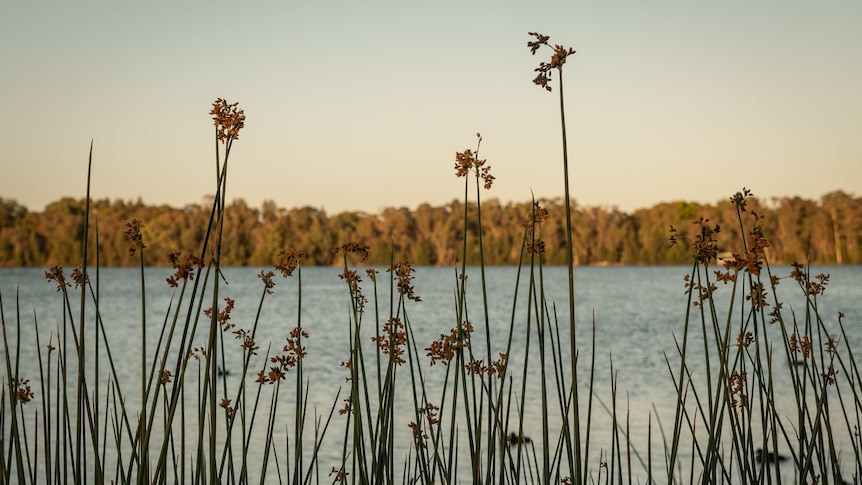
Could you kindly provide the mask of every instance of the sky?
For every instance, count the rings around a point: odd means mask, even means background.
[[[476,132],[483,136],[480,153],[497,181],[482,197],[518,202],[563,195],[561,132],[557,78],[550,94],[532,83],[538,63],[550,59],[550,50],[530,55],[528,32],[537,31],[576,51],[563,68],[572,196],[579,205],[613,207],[629,212],[674,199],[713,204],[748,186],[761,199],[798,195],[812,200],[837,189],[862,197],[862,1],[736,1],[714,2],[652,1],[366,1],[336,2],[323,0],[268,2],[6,2],[0,19],[0,89],[4,99],[0,121],[0,195],[36,211],[64,196],[85,197],[89,144],[94,140],[91,196],[181,207],[215,192],[214,136],[209,111],[216,97],[239,102],[248,119],[231,153],[227,194],[257,208],[267,199],[282,207],[312,206],[334,213],[350,209],[374,213],[386,208],[444,204],[463,195],[463,180],[454,176],[454,153],[476,147]]]

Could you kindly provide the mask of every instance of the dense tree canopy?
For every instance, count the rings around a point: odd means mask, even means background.
[[[475,204],[467,205],[468,219],[464,225],[465,204],[456,200],[439,207],[422,204],[414,210],[403,207],[388,208],[379,213],[344,212],[333,215],[312,207],[285,209],[268,200],[258,210],[237,199],[227,207],[223,231],[222,264],[264,266],[272,264],[275,252],[286,247],[306,250],[305,264],[328,265],[339,263],[331,248],[352,240],[370,245],[369,264],[388,265],[392,249],[396,259],[413,261],[417,265],[451,265],[461,257],[461,242],[465,232],[469,244],[468,263],[478,263],[478,229]],[[667,245],[670,225],[685,231],[701,216],[722,227],[719,241],[722,251],[740,251],[740,226],[734,205],[728,200],[711,206],[679,201],[660,204],[628,214],[611,207],[577,207],[572,214],[576,264],[676,264],[690,261],[684,249]],[[815,201],[792,197],[768,201],[750,200],[749,206],[763,216],[764,231],[770,243],[768,257],[775,263],[805,262],[851,264],[862,264],[862,199],[842,192],[832,192]],[[166,265],[169,251],[199,252],[212,209],[193,204],[182,208],[145,205],[141,202],[95,200],[91,202],[90,257],[94,260],[97,230],[99,263],[104,266],[128,266],[138,262],[129,256],[123,232],[125,222],[136,217],[144,222],[145,263],[152,265]],[[79,265],[84,227],[85,200],[64,198],[50,204],[41,212],[31,212],[13,200],[0,198],[0,266]],[[530,215],[531,202],[505,204],[493,199],[482,203],[482,225],[486,264],[514,264],[519,260],[524,234],[523,221]],[[541,200],[551,218],[541,226],[546,245],[545,261],[549,264],[565,264],[565,225],[563,200]]]

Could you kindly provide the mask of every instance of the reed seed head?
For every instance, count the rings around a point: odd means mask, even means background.
[[[758,310],[771,305],[767,301],[767,293],[764,286],[759,280],[753,283],[752,288],[746,298],[748,300],[752,302],[753,309]]]
[[[82,271],[79,267],[73,269],[71,276],[74,282],[74,286],[76,289],[82,286],[89,281],[86,271]]]
[[[307,353],[305,347],[301,345],[302,339],[309,339],[309,334],[300,327],[296,327],[291,330],[290,336],[287,339],[287,344],[283,347],[283,351],[287,353],[288,357],[293,357],[289,359],[285,359],[285,363],[290,365],[287,367],[293,367],[298,359],[302,359],[307,356]]]
[[[344,415],[348,413],[349,413],[352,408],[351,401],[349,397],[344,399],[345,404],[339,409],[339,415]]]
[[[728,377],[731,399],[731,406],[736,407],[744,411],[747,407],[748,403],[748,398],[745,392],[745,386],[747,378],[747,372],[745,371],[740,372],[735,369],[729,378]]]
[[[801,263],[794,261],[791,265],[792,269],[790,275],[790,277],[794,278],[800,285],[806,285],[808,277],[805,269],[805,265]]]
[[[334,481],[337,482],[345,482],[347,477],[350,474],[343,467],[337,469],[333,466],[329,475],[330,476],[335,476]],[[340,414],[344,414],[340,410]]]
[[[780,311],[782,307],[782,302],[776,302],[775,306],[768,314],[770,318],[769,324],[773,324],[779,321],[781,317]]]
[[[366,271],[366,275],[368,276],[369,280],[375,283],[376,283],[377,279],[377,274],[379,274],[379,271],[372,268],[367,268]]]
[[[383,325],[380,337],[372,337],[371,340],[377,343],[378,347],[383,354],[391,355],[393,362],[397,365],[401,365],[407,362],[403,359],[404,351],[404,347],[407,343],[407,338],[404,325],[400,318],[391,318]]]
[[[826,352],[830,354],[830,355],[834,355],[838,351],[838,347],[840,340],[836,338],[829,337],[824,345]]]
[[[491,167],[486,164],[487,160],[478,158],[479,149],[482,139],[481,135],[477,133],[478,141],[476,150],[467,149],[462,152],[456,152],[455,159],[455,167],[456,177],[466,177],[471,171],[475,174],[477,178],[481,178],[484,182],[483,186],[487,190],[491,188],[495,179],[490,173]]]
[[[306,251],[292,248],[288,248],[279,251],[276,255],[278,261],[274,267],[278,271],[285,277],[292,276],[293,272],[301,265],[301,261],[306,255]]]
[[[834,364],[830,363],[828,369],[824,372],[820,374],[824,381],[826,385],[836,385],[836,377],[838,373],[838,370],[834,368]]]
[[[717,224],[713,226],[708,224],[709,220],[701,217],[691,224],[698,226],[698,234],[692,239],[687,236],[671,225],[670,227],[669,246],[672,247],[681,243],[685,245],[696,261],[705,266],[707,266],[716,261],[718,252],[717,235],[720,231],[720,226]]]
[[[746,199],[751,196],[752,196],[752,192],[744,186],[742,192],[736,192],[732,197],[731,195],[730,200],[739,211],[743,213],[746,212],[746,206],[747,202]]]
[[[125,222],[125,228],[124,233],[129,242],[128,252],[130,257],[135,255],[137,251],[142,251],[146,246],[143,242],[141,230],[145,226],[141,220],[137,218],[134,218]]]
[[[356,254],[360,256],[359,262],[364,262],[367,258],[369,253],[370,247],[366,244],[358,242],[348,242],[339,247],[333,248],[333,253],[338,253],[342,250],[345,254],[348,253]]]
[[[350,288],[350,292],[354,300],[355,305],[358,312],[362,312],[367,301],[368,301],[362,292],[359,283],[362,281],[361,278],[355,270],[349,270],[345,267],[340,275],[338,275],[339,279],[345,280]]]
[[[231,400],[227,398],[222,398],[220,401],[219,406],[225,409],[226,414],[229,418],[231,416],[233,412],[233,408],[230,404]]]
[[[273,280],[274,274],[272,271],[266,271],[266,273],[262,269],[258,276],[262,281],[264,283],[264,287],[267,294],[273,294],[272,288],[274,288],[275,284]]]
[[[525,249],[528,254],[535,254],[539,255],[544,254],[546,250],[546,246],[545,241],[539,238],[534,239],[536,240],[529,239],[526,241],[526,245]]]
[[[824,294],[830,278],[829,274],[820,273],[815,276],[816,281],[809,282],[808,289],[808,294],[815,297]]]
[[[411,429],[413,436],[414,442],[419,442],[420,438],[424,441],[426,441],[430,438],[427,434],[421,431],[419,426],[416,422],[411,422],[407,425]]]
[[[32,401],[35,395],[31,388],[29,379],[22,379],[12,378],[11,384],[12,390],[18,403],[25,405]]]
[[[791,353],[801,353],[804,359],[808,359],[811,356],[812,346],[810,339],[808,335],[804,335],[800,338],[796,333],[792,333],[788,339],[788,347]]]
[[[52,265],[49,269],[45,274],[46,281],[53,281],[57,283],[57,292],[63,291],[65,287],[71,286],[65,279],[62,266],[56,265]]]
[[[416,277],[412,275],[416,272],[415,271],[410,261],[400,261],[386,271],[394,273],[397,284],[396,284],[399,294],[406,297],[411,300],[416,301],[421,301],[421,298],[414,293],[414,288],[411,284],[412,280]]]
[[[177,287],[179,281],[194,280],[195,269],[203,268],[204,262],[202,259],[192,254],[188,254],[185,259],[181,261],[182,252],[178,250],[173,250],[168,255],[168,260],[176,272],[172,275],[165,279],[170,287]]]
[[[251,335],[244,329],[239,329],[234,331],[235,339],[241,340],[241,348],[250,355],[257,355],[259,348]]]
[[[222,331],[227,331],[236,326],[228,321],[231,319],[230,314],[236,302],[230,298],[225,298],[226,305],[225,308],[216,315],[216,321],[222,329]],[[203,310],[203,312],[206,317],[211,319],[213,315],[212,307]]]
[[[468,149],[463,152],[456,152],[455,161],[456,159],[455,167],[456,177],[465,177],[470,171],[472,169],[475,157],[474,156],[472,150]]]
[[[213,103],[213,107],[209,114],[213,116],[214,124],[216,128],[216,134],[217,140],[226,144],[238,139],[239,132],[244,126],[245,117],[244,110],[238,108],[238,103],[227,103],[227,101],[221,98],[217,98]]]
[[[524,219],[523,226],[526,228],[532,228],[542,224],[544,222],[549,218],[549,213],[547,209],[541,206],[539,201],[534,201],[529,215]]]
[[[468,321],[463,323],[461,330],[453,328],[448,335],[441,333],[439,338],[431,343],[430,347],[426,348],[426,355],[431,358],[430,365],[432,366],[439,362],[447,365],[456,355],[459,349],[469,347],[470,343],[470,336],[473,332],[473,325]]]
[[[528,41],[528,46],[534,56],[542,46],[546,46],[553,51],[552,56],[549,62],[540,62],[540,66],[533,71],[539,73],[532,82],[548,91],[552,90],[550,84],[553,69],[557,69],[560,74],[568,56],[575,54],[576,51],[558,44],[552,46],[549,42],[550,37],[534,32],[527,33],[536,39],[532,41]]]
[[[202,359],[200,358],[207,359],[207,352],[205,346],[200,347],[196,347],[192,349],[189,353],[189,357],[193,358],[199,361]]]

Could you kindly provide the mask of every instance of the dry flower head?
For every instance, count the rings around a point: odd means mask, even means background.
[[[228,417],[230,417],[233,413],[233,408],[230,404],[231,400],[227,398],[222,398],[220,401],[219,406],[226,410],[225,411]]]
[[[184,282],[194,279],[195,269],[203,268],[204,262],[202,259],[192,254],[188,254],[182,261],[182,252],[178,250],[173,250],[168,255],[168,260],[176,272],[172,275],[165,279],[170,287],[177,287],[180,280]]]
[[[404,351],[404,347],[407,343],[407,337],[404,325],[400,318],[395,317],[388,320],[383,326],[380,336],[375,336],[370,339],[376,343],[383,354],[390,355],[393,363],[401,365],[407,362],[403,359]]]
[[[426,348],[426,355],[431,358],[430,363],[432,367],[435,363],[440,362],[446,365],[454,358],[460,348],[470,347],[470,336],[473,332],[473,326],[469,321],[465,321],[460,330],[457,328],[452,329],[448,335],[441,333],[439,338],[431,343],[430,347]]]
[[[482,179],[486,190],[491,188],[495,179],[490,173],[491,167],[486,164],[487,160],[478,158],[479,149],[482,139],[481,135],[477,133],[478,140],[476,150],[467,149],[462,152],[456,152],[455,159],[455,167],[456,177],[465,177],[472,171],[478,179]]]
[[[262,269],[258,276],[264,284],[264,289],[267,294],[273,294],[272,288],[274,288],[275,284],[273,280],[274,274],[272,271],[264,271]]]
[[[141,229],[145,226],[141,220],[136,218],[134,218],[125,222],[125,227],[124,234],[127,238],[129,242],[128,252],[130,257],[135,255],[137,251],[143,250],[146,246],[143,242]]]
[[[364,262],[367,258],[369,253],[370,247],[366,244],[358,242],[349,242],[331,250],[336,254],[340,252],[356,254],[360,256],[359,262]]]
[[[294,271],[301,265],[301,261],[306,255],[306,251],[292,248],[288,248],[278,251],[276,257],[278,262],[275,264],[274,268],[281,273],[283,277],[292,276]]]
[[[53,281],[57,283],[57,292],[63,291],[67,287],[71,285],[66,282],[63,272],[63,267],[58,265],[54,265],[49,268],[45,273],[46,281]]]
[[[230,104],[225,100],[221,98],[217,98],[213,103],[213,107],[209,114],[213,116],[214,124],[216,128],[216,136],[218,141],[228,144],[234,140],[238,139],[239,132],[244,126],[245,117],[244,110],[238,108],[238,103],[235,102]]]
[[[533,83],[549,91],[553,90],[549,84],[552,76],[552,70],[557,69],[560,74],[568,56],[575,54],[576,50],[557,44],[552,46],[549,42],[550,37],[536,32],[528,32],[530,36],[535,37],[534,41],[528,41],[528,46],[534,56],[543,45],[553,50],[552,58],[547,62],[540,62],[540,66],[533,71],[539,73],[533,81]]]
[[[31,388],[29,379],[21,379],[13,378],[11,382],[11,387],[17,401],[22,404],[27,404],[32,401],[35,395]]]
[[[225,298],[226,305],[225,308],[216,315],[216,320],[219,325],[225,332],[233,328],[235,325],[230,322],[230,314],[236,302],[230,298]],[[204,309],[203,312],[208,319],[213,317],[212,307]]]
[[[412,262],[408,261],[400,261],[386,271],[393,273],[396,280],[396,284],[399,294],[406,297],[411,300],[416,301],[421,301],[421,298],[415,294],[414,289],[411,283],[414,278],[415,269],[412,266]]]
[[[74,286],[76,289],[82,286],[89,281],[88,275],[86,271],[82,271],[78,266],[72,270],[71,277],[74,282]]]

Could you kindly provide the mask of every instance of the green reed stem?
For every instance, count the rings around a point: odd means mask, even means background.
[[[77,347],[78,367],[77,385],[76,420],[78,424],[76,428],[75,459],[77,470],[83,470],[82,458],[83,420],[83,404],[82,393],[85,393],[84,386],[85,358],[85,343],[84,332],[86,301],[86,289],[82,283],[80,302],[79,329],[80,341]],[[82,278],[86,279],[88,263],[88,249],[90,198],[93,146],[93,141],[91,141],[88,164],[86,196],[82,248],[82,263],[81,270],[83,274]],[[76,481],[80,483],[82,476],[77,476]]]
[[[574,423],[572,429],[574,436],[574,444],[570,445],[570,456],[574,451],[574,457],[570,459],[570,463],[574,460],[575,468],[569,471],[573,477],[581,477],[581,445],[577,371],[576,352],[577,348],[574,289],[574,276],[573,272],[574,262],[572,233],[571,200],[566,127],[562,64],[558,69],[558,75],[563,158],[565,201],[566,227],[566,246],[568,289],[568,297],[570,332],[571,370],[571,387],[574,398],[572,407]],[[563,418],[568,420],[568,415]]]
[[[18,405],[17,398],[17,389],[19,376],[14,372],[11,364],[7,334],[5,316],[5,312],[3,308],[2,295],[0,293],[0,328],[2,328],[4,356],[5,360],[6,376],[9,387],[10,413],[10,438],[11,444],[8,464],[4,463],[2,472],[3,472],[4,481],[9,482],[11,467],[11,455],[14,451],[17,476],[19,483],[25,483],[24,467],[19,434],[18,416],[17,409]],[[5,398],[2,402],[5,404]]]

